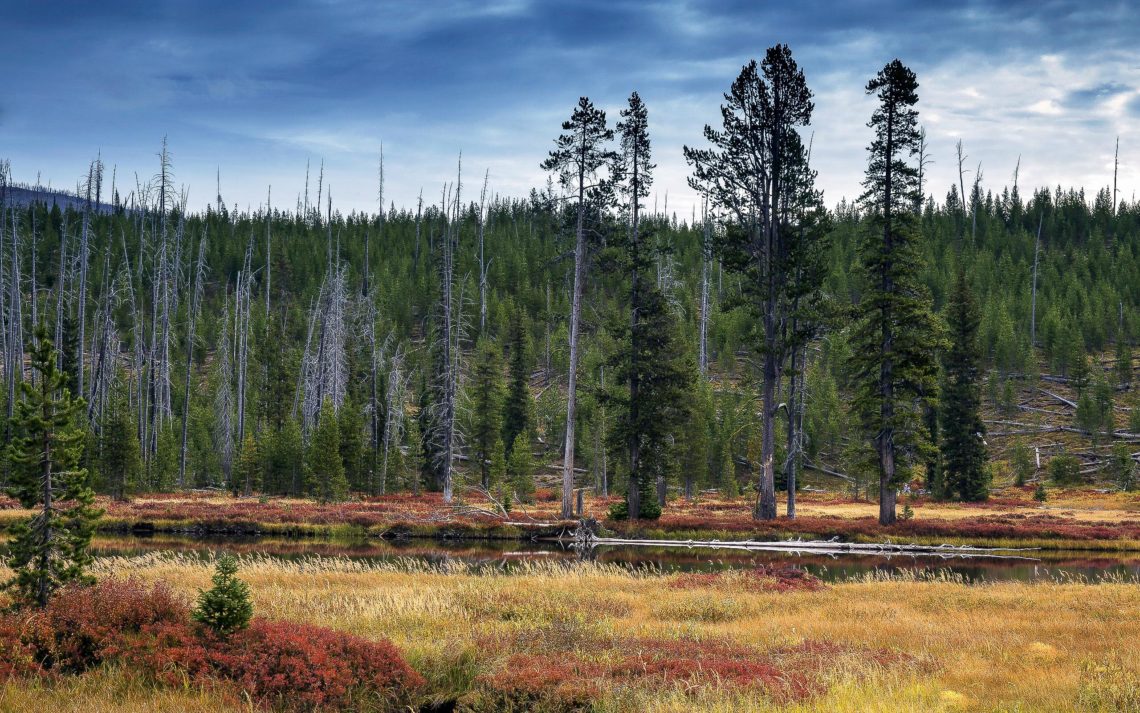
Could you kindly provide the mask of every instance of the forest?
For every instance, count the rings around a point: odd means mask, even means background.
[[[153,175],[127,184],[97,158],[69,200],[15,200],[16,187],[6,183],[0,266],[4,394],[9,434],[20,382],[32,378],[25,357],[39,324],[52,335],[71,391],[85,400],[86,464],[95,490],[122,498],[136,493],[204,489],[337,500],[405,491],[442,490],[446,502],[472,488],[524,501],[540,480],[561,482],[567,516],[571,488],[628,494],[625,514],[651,518],[673,499],[712,489],[729,496],[753,492],[757,517],[776,516],[775,488],[794,494],[807,471],[834,487],[891,492],[912,481],[938,498],[983,499],[995,474],[1006,475],[1023,440],[1001,439],[971,453],[983,405],[995,423],[1016,423],[1025,393],[1058,382],[1076,386],[1071,427],[1083,433],[1081,477],[1111,480],[1111,443],[1138,439],[1130,346],[1140,327],[1140,205],[1117,198],[1115,187],[1023,189],[1014,170],[1007,185],[986,185],[980,165],[945,189],[923,183],[929,152],[910,88],[905,125],[886,127],[876,112],[864,197],[826,208],[810,167],[811,92],[786,48],[775,47],[761,64],[748,64],[725,97],[724,126],[706,129],[707,148],[685,148],[704,208],[687,217],[645,203],[652,189],[651,114],[635,92],[615,124],[583,97],[544,164],[552,179],[523,198],[494,195],[485,176],[460,164],[454,180],[409,208],[386,204],[383,156],[378,157],[376,212],[341,214],[318,172],[292,206],[267,201],[251,213],[226,204],[221,190],[204,212],[191,212],[176,186],[174,151],[162,144]],[[898,376],[879,379],[885,305],[894,299]],[[909,80],[902,66],[887,69],[867,91],[896,102],[880,84]],[[878,433],[886,422],[895,430],[888,473]],[[884,130],[903,136],[884,159]],[[892,252],[876,256],[885,235],[897,235]]]

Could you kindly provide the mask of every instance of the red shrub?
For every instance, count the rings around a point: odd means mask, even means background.
[[[396,707],[405,700],[408,693],[424,684],[422,677],[408,666],[394,646],[386,641],[372,641],[350,634],[310,625],[255,620],[251,627],[230,637],[223,648],[225,654],[217,661],[223,672],[256,700],[271,702],[289,709],[308,709],[320,707],[356,707],[353,702],[370,696]]]
[[[182,681],[232,683],[256,702],[290,710],[333,709],[358,709],[363,707],[398,708],[424,683],[422,677],[408,666],[393,645],[311,625],[255,620],[250,628],[224,638],[191,622],[187,606],[162,584],[150,589],[135,581],[108,581],[92,587],[67,587],[42,610],[26,610],[0,617],[0,682],[16,675],[81,672],[106,661],[116,661],[150,676],[160,682],[178,686]]]
[[[37,662],[32,648],[21,640],[23,625],[21,618],[11,614],[0,616],[0,684],[12,678],[45,673]]]
[[[510,713],[537,710],[555,713],[585,710],[598,692],[598,685],[605,673],[603,667],[585,662],[568,652],[557,657],[522,654],[511,655],[496,673],[483,676],[479,679],[489,700],[482,701],[492,710]]]
[[[42,667],[67,672],[80,672],[122,652],[132,638],[150,626],[188,621],[188,608],[166,587],[160,584],[151,589],[134,580],[122,581],[110,580],[91,587],[68,587],[59,592],[43,610],[29,610],[18,615],[23,619],[22,639]]]

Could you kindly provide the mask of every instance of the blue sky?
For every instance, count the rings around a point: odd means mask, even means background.
[[[462,150],[467,194],[474,196],[485,169],[493,192],[518,196],[546,181],[539,165],[580,94],[589,96],[614,118],[631,90],[638,90],[648,105],[656,159],[658,202],[687,218],[696,198],[686,186],[682,144],[701,144],[701,126],[718,120],[721,96],[745,62],[779,41],[789,43],[816,96],[813,160],[829,205],[858,193],[869,135],[865,124],[873,106],[861,88],[882,65],[897,55],[919,75],[921,120],[928,129],[933,155],[932,190],[940,200],[956,177],[954,142],[963,139],[971,171],[981,162],[985,185],[998,189],[1009,181],[1020,155],[1022,185],[1083,185],[1094,190],[1111,182],[1114,140],[1121,136],[1121,193],[1129,200],[1140,182],[1140,12],[1127,2],[882,2],[621,0],[372,2],[353,0],[247,2],[236,0],[116,2],[1,0],[0,158],[10,158],[15,180],[73,187],[99,150],[124,194],[156,171],[161,139],[167,135],[178,184],[187,185],[192,209],[213,201],[217,170],[226,203],[258,207],[271,183],[275,205],[292,208],[303,188],[306,160],[312,160],[313,181],[322,158],[337,209],[375,210],[377,155],[384,144],[387,200],[412,206],[422,187],[426,200],[435,200]]]

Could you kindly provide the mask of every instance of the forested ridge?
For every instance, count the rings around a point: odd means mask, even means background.
[[[555,476],[567,458],[573,487],[637,494],[618,516],[653,517],[652,503],[714,487],[730,496],[784,485],[808,467],[828,472],[835,487],[899,486],[918,479],[940,497],[983,499],[992,477],[1021,477],[1034,406],[1026,396],[1064,384],[1072,416],[1047,419],[1082,436],[1083,478],[1114,478],[1110,444],[1140,439],[1140,406],[1131,393],[1133,343],[1140,331],[1140,203],[1119,199],[1113,186],[1035,188],[987,181],[980,169],[950,187],[925,185],[922,173],[931,150],[916,123],[913,143],[879,161],[872,134],[866,196],[826,208],[810,167],[810,90],[802,83],[797,117],[777,97],[803,78],[786,46],[745,68],[726,97],[725,123],[686,149],[705,210],[682,216],[648,207],[650,152],[633,164],[640,131],[652,137],[653,110],[633,101],[616,123],[583,99],[547,162],[553,181],[520,199],[497,196],[479,166],[457,165],[455,182],[425,189],[417,206],[384,205],[384,182],[401,180],[380,163],[377,211],[344,214],[316,176],[287,208],[273,193],[252,213],[228,206],[222,194],[204,212],[191,212],[175,187],[178,148],[162,146],[154,177],[129,189],[111,182],[101,161],[92,162],[76,201],[24,201],[0,187],[0,308],[7,438],[36,325],[44,324],[57,345],[71,391],[85,398],[86,462],[97,490],[110,494],[202,488],[335,499],[438,488],[459,498],[477,486],[501,501],[529,498],[535,477]],[[911,283],[898,307],[931,317],[910,355],[929,354],[921,379],[897,375],[899,409],[889,414],[899,468],[884,477],[883,430],[874,424],[883,395],[860,390],[883,369],[860,360],[897,290],[877,246],[881,235],[905,262]],[[949,407],[974,393],[993,432],[982,461],[955,452],[973,442],[945,435],[975,420]],[[888,65],[867,92],[896,103],[895,84],[910,81],[901,65]],[[573,449],[565,449],[568,397],[576,400]],[[583,166],[577,140],[590,131],[596,161]],[[752,146],[740,116],[769,122]],[[981,463],[970,484],[956,483],[958,463]],[[774,517],[774,500],[759,498],[757,516]],[[572,315],[577,314],[577,353],[571,370]],[[908,316],[895,331],[895,344],[907,339]],[[764,170],[747,175],[749,150]]]

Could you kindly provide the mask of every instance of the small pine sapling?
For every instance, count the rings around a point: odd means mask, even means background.
[[[238,570],[237,560],[231,555],[224,555],[218,558],[212,579],[213,587],[204,591],[200,590],[197,604],[192,613],[194,620],[208,627],[220,635],[225,636],[248,627],[253,613],[253,609],[248,585],[235,576]]]

